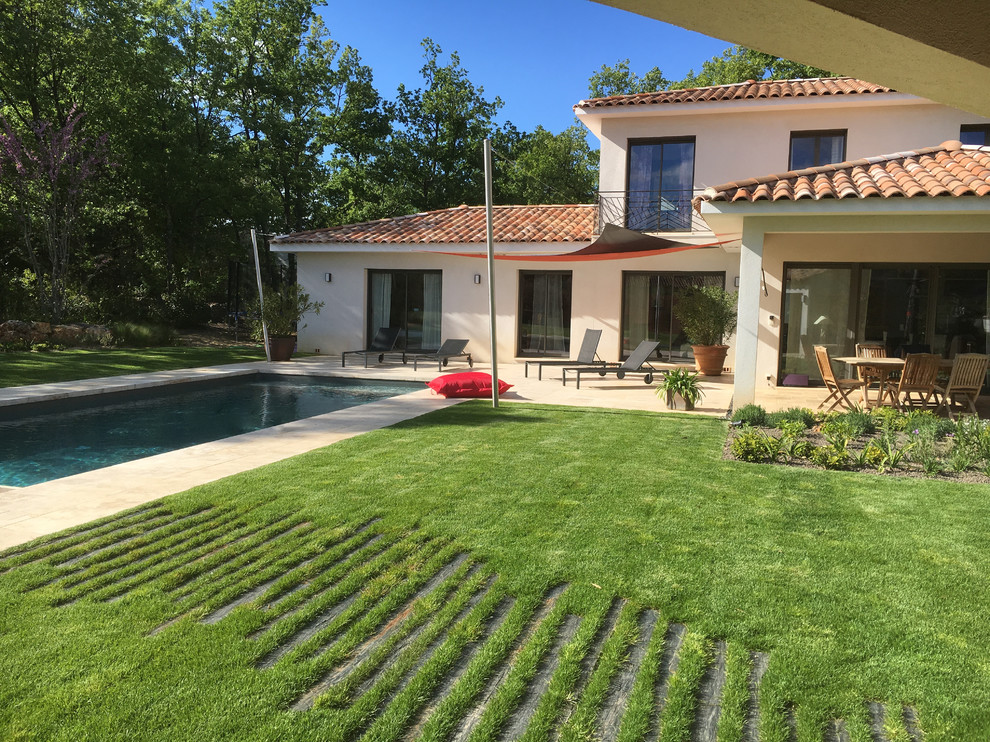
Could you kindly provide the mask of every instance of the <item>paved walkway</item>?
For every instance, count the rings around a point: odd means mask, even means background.
[[[0,488],[0,549],[5,548],[197,486],[457,403],[434,395],[427,389],[418,392],[154,456],[23,488]],[[418,371],[400,364],[386,364],[366,369],[361,366],[341,368],[338,360],[323,355],[281,364],[254,363],[123,376],[16,388],[0,389],[0,406],[97,394],[265,371],[302,375],[321,374],[387,380],[430,380],[438,374],[436,368],[421,365]],[[499,377],[515,386],[504,397],[505,403],[528,402],[591,407],[662,411],[664,406],[654,393],[654,389],[637,378],[585,377],[580,390],[561,384],[559,368],[546,368],[542,381],[525,377],[523,363],[499,366]],[[731,400],[731,375],[703,383],[707,395],[697,414],[724,416]],[[452,363],[446,372],[466,370],[466,365]]]

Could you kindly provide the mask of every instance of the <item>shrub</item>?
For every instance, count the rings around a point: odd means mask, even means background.
[[[110,325],[113,345],[132,347],[155,347],[171,345],[175,342],[175,333],[173,329],[164,325],[127,322],[121,322]]]
[[[904,431],[907,427],[907,415],[892,407],[884,407],[882,406],[873,408],[870,413],[875,419],[879,427],[885,429],[890,429],[896,431]]]
[[[768,435],[764,432],[759,430],[745,430],[735,437],[731,445],[731,451],[737,459],[752,463],[763,463],[775,461],[780,456],[780,439]]]
[[[820,466],[826,469],[842,469],[848,467],[851,458],[845,449],[840,450],[830,445],[814,447],[811,451],[809,458],[816,466]]]
[[[771,427],[782,428],[782,424],[786,422],[799,422],[806,429],[812,427],[816,422],[815,414],[810,410],[806,408],[791,408],[786,410],[767,413],[766,418],[767,425]]]
[[[876,419],[870,413],[858,409],[854,409],[840,415],[837,419],[842,420],[849,429],[851,435],[855,438],[872,435],[877,431]]]
[[[757,427],[765,427],[767,424],[767,413],[760,405],[752,404],[748,404],[735,411],[731,420],[746,426]]]
[[[856,437],[850,425],[842,416],[827,420],[821,427],[821,432],[831,446],[838,451],[846,452],[849,443]]]

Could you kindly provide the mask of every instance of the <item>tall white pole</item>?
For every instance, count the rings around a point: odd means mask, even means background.
[[[259,296],[259,308],[261,312],[263,335],[267,362],[271,362],[267,325],[264,318],[264,303],[261,274],[256,232],[255,228],[251,228],[251,236]]]
[[[493,221],[492,192],[492,165],[491,144],[489,138],[484,138],[484,155],[486,214],[488,285],[489,291],[491,372],[492,378],[492,398],[493,408],[498,408],[499,399],[497,357],[497,341],[495,295],[494,254]]]

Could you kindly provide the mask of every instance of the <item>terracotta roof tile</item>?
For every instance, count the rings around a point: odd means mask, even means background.
[[[965,146],[956,141],[948,141],[939,146],[828,165],[737,181],[709,188],[695,200],[734,202],[740,201],[783,200],[863,198],[981,196],[990,194],[990,147]]]
[[[454,244],[486,243],[485,206],[463,206],[361,223],[283,235],[271,241],[275,244],[314,244],[333,243],[356,244]],[[496,241],[500,243],[561,243],[586,242],[594,239],[595,209],[594,205],[532,205],[528,206],[494,206],[493,211],[493,228]]]
[[[751,81],[726,85],[623,95],[583,100],[573,108],[586,110],[633,106],[744,100],[755,99],[772,99],[870,94],[895,92],[890,88],[849,77]]]

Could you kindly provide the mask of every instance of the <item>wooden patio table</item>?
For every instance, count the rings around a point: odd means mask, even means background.
[[[875,403],[871,404],[866,385],[864,381],[863,392],[864,404],[867,409],[880,405],[883,395],[884,386],[890,375],[904,368],[905,360],[897,357],[878,357],[871,358],[855,356],[834,357],[832,360],[844,363],[856,367],[866,367],[877,370],[880,389]],[[942,358],[939,364],[942,369],[951,370],[954,360]]]

